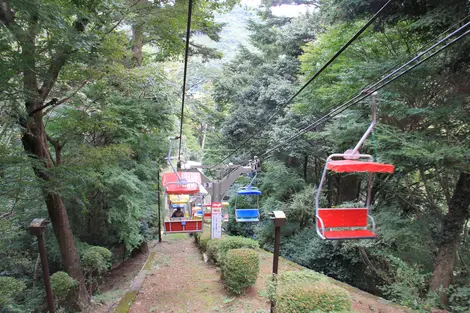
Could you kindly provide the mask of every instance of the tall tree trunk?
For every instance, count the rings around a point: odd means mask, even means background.
[[[141,22],[142,21],[137,20],[135,24],[132,27],[132,45],[133,59],[132,57],[133,62],[132,66],[135,67],[140,67],[142,64],[142,58],[143,36],[143,26]]]
[[[11,9],[9,1],[0,1],[0,23],[8,28],[21,48],[20,58],[21,56],[23,83],[23,94],[25,98],[25,105],[28,116],[27,122],[20,118],[20,124],[25,127],[22,141],[25,152],[35,160],[32,164],[35,175],[46,183],[52,181],[48,170],[54,166],[48,147],[42,111],[45,102],[56,81],[60,71],[67,60],[72,50],[71,45],[57,46],[54,55],[51,55],[49,67],[46,74],[42,76],[41,71],[37,71],[36,64],[37,55],[36,46],[37,35],[42,32],[39,30],[40,20],[40,2],[34,0],[28,8],[27,22],[20,26],[15,19],[15,12]],[[68,274],[79,282],[79,303],[84,304],[88,303],[88,296],[86,292],[85,281],[66,210],[60,195],[46,186],[42,190],[48,211],[58,243],[64,267]],[[84,31],[86,22],[78,17],[74,24],[72,31],[80,33]],[[38,88],[38,74],[41,75],[42,87]]]
[[[56,193],[46,186],[43,190],[43,193],[50,218],[58,244],[64,268],[67,273],[73,278],[79,282],[79,303],[83,305],[88,303],[88,296],[85,284],[85,281],[74,240],[74,237],[70,225],[66,209],[60,195]],[[42,112],[38,112],[29,119],[25,127],[25,132],[22,138],[24,149],[28,154],[37,158],[41,162],[38,164],[33,163],[33,167],[35,175],[47,183],[51,178],[47,170],[55,166],[49,152],[45,129],[42,119]],[[27,105],[28,108],[42,106],[41,101],[32,105]]]
[[[440,288],[447,289],[452,282],[454,266],[456,261],[457,254],[456,254],[464,224],[469,219],[470,193],[470,173],[460,173],[452,198],[450,199],[448,212],[443,221],[443,228],[441,236],[441,241],[438,245],[438,251],[435,263],[433,275],[430,284],[430,291],[438,291]],[[445,292],[441,292],[441,300],[443,304],[447,304],[447,300]]]
[[[304,181],[307,182],[308,170],[308,155],[304,155],[304,162],[303,171]]]
[[[25,38],[22,44],[23,73],[24,93],[26,98],[25,105],[29,117],[24,126],[24,134],[22,138],[23,147],[26,153],[38,161],[32,163],[33,169],[36,176],[47,183],[52,180],[47,170],[54,167],[54,163],[52,159],[47,141],[47,136],[43,120],[43,113],[40,109],[44,104],[48,92],[57,78],[58,71],[65,62],[63,55],[54,59],[51,64],[52,71],[48,83],[48,88],[38,89],[35,65],[35,27],[37,20],[31,22],[30,32]],[[61,197],[51,189],[45,186],[43,193],[49,215],[59,247],[64,268],[67,273],[79,283],[79,295],[78,304],[82,305],[86,305],[89,301],[86,289],[85,281],[74,240],[74,236],[70,227],[67,213]]]

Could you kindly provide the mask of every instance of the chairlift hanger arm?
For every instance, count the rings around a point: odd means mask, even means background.
[[[372,110],[372,121],[370,125],[366,131],[352,151],[351,154],[354,155],[358,153],[360,148],[369,135],[372,133],[376,124],[377,116],[377,109],[376,100],[377,92],[373,92],[371,95],[372,105],[371,104]]]
[[[232,184],[236,181],[241,174],[249,173],[253,171],[252,167],[250,166],[244,166],[238,168],[231,173],[229,174],[221,180],[221,194],[225,194],[230,188]]]

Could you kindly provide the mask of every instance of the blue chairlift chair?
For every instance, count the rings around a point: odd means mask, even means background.
[[[241,187],[237,192],[235,202],[235,216],[236,222],[258,222],[260,217],[259,210],[259,197],[262,193],[258,188],[254,187],[253,188],[251,184],[245,187]],[[243,208],[237,207],[239,197],[256,197],[256,208]]]

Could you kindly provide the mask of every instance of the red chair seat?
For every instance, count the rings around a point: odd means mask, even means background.
[[[358,230],[343,230],[325,231],[324,233],[324,237],[329,240],[333,240],[354,239],[371,239],[376,238],[376,234],[368,230],[364,230],[360,229]]]
[[[318,229],[324,230],[323,234],[324,239],[331,240],[360,239],[371,239],[376,238],[376,234],[369,230],[363,229],[344,229],[349,228],[367,227],[368,213],[368,208],[322,208],[317,210],[317,217],[316,221]]]

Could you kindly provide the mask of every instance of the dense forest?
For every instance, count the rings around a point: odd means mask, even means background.
[[[261,223],[238,225],[231,216],[226,232],[255,238],[267,250],[273,249],[273,226],[266,214],[276,209],[285,211],[289,223],[282,229],[281,254],[292,261],[382,297],[423,312],[439,307],[454,313],[470,311],[470,74],[469,5],[467,0],[423,0],[393,1],[367,30],[294,99],[290,98],[388,1],[382,0],[323,0],[263,1],[258,9],[245,9],[236,1],[194,0],[189,47],[188,85],[183,130],[183,161],[198,161],[208,165],[231,162],[244,165],[254,156],[260,156],[262,164],[256,185],[263,191]],[[99,276],[155,239],[157,232],[157,191],[159,168],[165,168],[170,138],[179,132],[188,1],[116,1],[0,0],[0,299],[0,312],[41,312],[45,304],[36,238],[27,232],[33,218],[46,218],[51,222],[44,235],[54,292],[62,309],[77,313],[91,302]],[[395,174],[378,174],[373,184],[371,201],[378,230],[377,240],[323,242],[315,232],[314,196],[327,156],[353,147],[370,123],[370,102],[367,98],[338,115],[308,129],[293,140],[288,139],[341,104],[365,90],[391,72],[454,32],[461,38],[378,92],[378,126],[360,151],[395,166]],[[365,200],[365,178],[361,175],[330,176],[323,202],[331,207]],[[270,7],[282,4],[308,4],[310,10],[295,17],[275,16]]]

